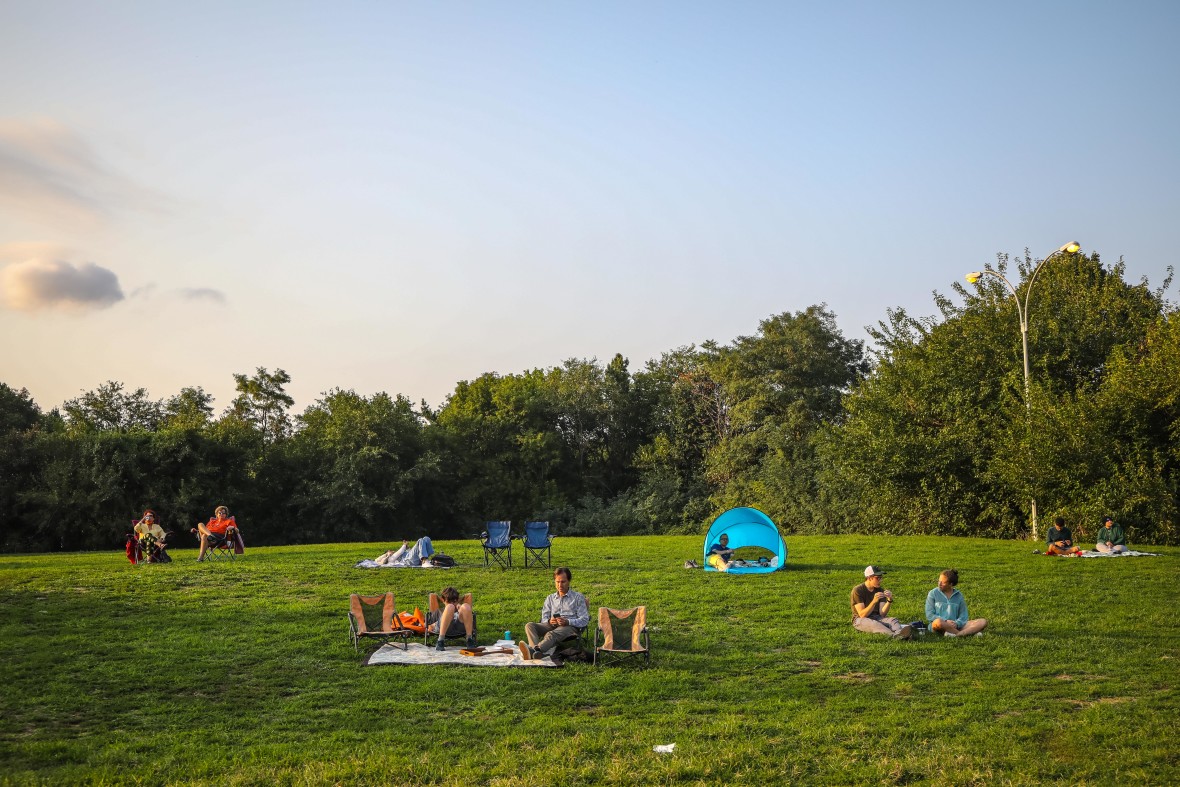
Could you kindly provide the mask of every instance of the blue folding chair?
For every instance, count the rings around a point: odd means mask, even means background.
[[[524,547],[525,553],[525,567],[532,565],[538,565],[551,568],[551,550],[552,538],[549,532],[550,524],[546,521],[535,521],[525,523]]]
[[[493,559],[503,570],[512,566],[512,548],[511,521],[492,521],[485,524],[486,529],[480,537],[484,552],[485,566],[490,566]]]

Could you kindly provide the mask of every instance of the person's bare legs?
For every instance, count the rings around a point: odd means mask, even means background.
[[[932,623],[931,628],[934,631],[953,636],[969,636],[981,632],[986,628],[988,621],[982,618],[978,619],[970,620],[960,629],[955,622],[943,619],[937,619]]]
[[[464,626],[467,638],[469,639],[473,636],[474,630],[474,617],[472,607],[470,603],[464,603],[459,606],[457,613],[460,620]]]
[[[202,562],[208,548],[208,541],[212,536],[211,532],[207,529],[206,524],[198,522],[197,527],[200,544],[198,562]]]

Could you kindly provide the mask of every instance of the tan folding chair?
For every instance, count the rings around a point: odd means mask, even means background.
[[[367,638],[388,641],[400,639],[403,651],[408,649],[407,640],[416,634],[412,630],[403,625],[396,613],[393,592],[388,592],[381,595],[369,596],[350,594],[350,610],[348,614],[351,640],[355,650],[359,650],[359,643],[362,638]],[[367,611],[371,614],[380,606],[380,624],[370,623],[366,616]]]
[[[646,619],[646,606],[641,606],[621,611],[600,606],[598,613],[598,623],[595,633],[593,663],[597,666],[601,652],[604,664],[623,661],[633,658],[642,658],[645,664],[650,664],[650,645]],[[603,643],[599,644],[599,634],[603,636]]]

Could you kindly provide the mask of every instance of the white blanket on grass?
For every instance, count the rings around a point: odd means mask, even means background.
[[[408,643],[407,648],[404,652],[400,646],[392,643],[385,643],[368,657],[364,662],[367,666],[391,664],[415,664],[419,665],[456,664],[466,666],[505,667],[557,667],[549,657],[525,661],[515,648],[511,653],[495,653],[482,656],[462,656],[458,646],[448,646],[446,650],[440,652],[421,643]]]
[[[1100,552],[1095,550],[1085,550],[1081,555],[1081,557],[1089,558],[1106,557],[1150,556],[1159,556],[1159,553],[1154,553],[1135,551],[1130,551],[1115,553]]]
[[[445,568],[451,568],[448,566],[435,566],[430,564],[426,564],[417,566],[411,566],[394,564],[390,565],[382,564],[370,559],[365,559],[355,564],[354,568]]]

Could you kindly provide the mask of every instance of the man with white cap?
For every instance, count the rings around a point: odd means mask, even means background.
[[[882,588],[881,583],[884,573],[879,567],[871,565],[864,569],[865,581],[852,589],[850,599],[853,613],[852,624],[859,631],[889,635],[898,639],[910,639],[913,633],[911,626],[901,624],[895,617],[886,617],[893,599],[891,591]]]

